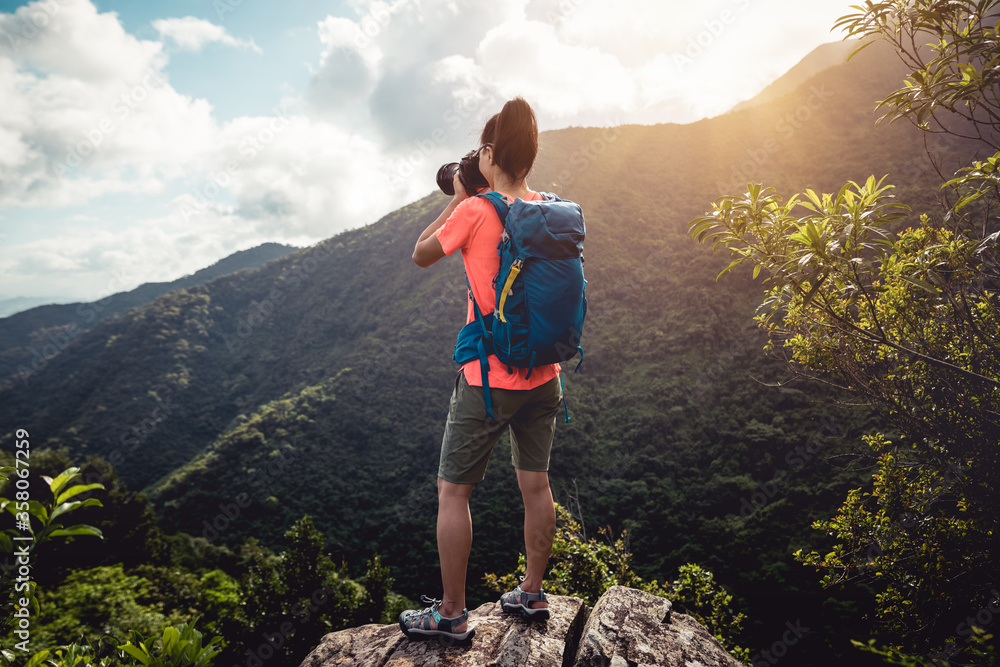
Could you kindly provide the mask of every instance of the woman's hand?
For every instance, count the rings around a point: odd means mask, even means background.
[[[416,242],[412,258],[417,265],[423,267],[430,266],[446,255],[435,233],[447,220],[461,202],[469,198],[465,189],[459,178],[457,170],[453,180],[455,195],[435,221],[430,224],[421,234]]]
[[[460,179],[458,170],[457,169],[453,178],[453,184],[454,190],[453,203],[457,204],[469,197],[464,186]]]

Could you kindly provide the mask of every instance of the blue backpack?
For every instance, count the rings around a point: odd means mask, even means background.
[[[515,200],[511,205],[497,192],[476,195],[491,202],[505,227],[498,249],[500,268],[492,283],[495,291],[494,313],[483,318],[469,285],[475,319],[459,332],[453,359],[461,365],[479,358],[487,415],[493,419],[488,379],[488,355],[493,354],[513,372],[513,367],[528,368],[527,379],[535,366],[568,361],[580,353],[577,371],[584,358],[580,340],[587,307],[583,269],[584,218],[579,204],[542,192],[543,199],[535,201]]]

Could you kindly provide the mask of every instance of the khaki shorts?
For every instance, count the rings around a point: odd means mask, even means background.
[[[511,437],[512,464],[515,468],[531,471],[547,472],[558,412],[562,401],[562,391],[559,376],[533,389],[525,390],[490,389],[492,407],[496,420],[487,420],[482,387],[469,385],[463,373],[459,371],[451,399],[441,449],[438,476],[449,482],[460,484],[474,484],[483,481],[491,452],[496,442],[509,426]]]

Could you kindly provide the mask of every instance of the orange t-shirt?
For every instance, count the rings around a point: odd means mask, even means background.
[[[499,269],[498,245],[503,231],[503,225],[492,203],[481,197],[470,197],[459,204],[444,224],[435,232],[445,254],[450,255],[461,248],[465,269],[473,294],[482,314],[488,317],[493,311],[495,293],[492,283]],[[514,367],[512,373],[508,373],[508,367],[494,355],[489,355],[489,384],[491,388],[526,390],[542,385],[557,376],[561,369],[560,363],[538,366],[533,369],[530,378],[526,379],[527,369]],[[480,360],[476,359],[463,365],[466,380],[473,386],[482,386]],[[471,298],[468,303],[467,324],[475,320]],[[543,196],[530,190],[525,200],[540,200]]]

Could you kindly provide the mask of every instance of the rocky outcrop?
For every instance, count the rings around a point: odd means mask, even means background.
[[[381,667],[466,665],[479,667],[502,666],[572,667],[576,666],[631,667],[662,665],[673,667],[739,667],[740,663],[730,656],[706,630],[689,616],[671,613],[671,604],[667,599],[629,588],[611,587],[591,610],[577,597],[549,596],[551,618],[547,621],[529,622],[515,615],[504,614],[497,603],[484,604],[470,613],[470,623],[477,628],[471,643],[448,646],[433,640],[410,640],[404,637],[397,625],[368,625],[328,634],[302,663],[300,667],[330,667],[342,665]]]
[[[688,615],[672,613],[670,600],[638,590],[616,586],[611,588],[598,600],[584,628],[572,665],[583,667],[599,666],[624,667],[648,665],[663,665],[682,667],[739,667],[740,663],[726,652],[712,635],[699,623]]]

